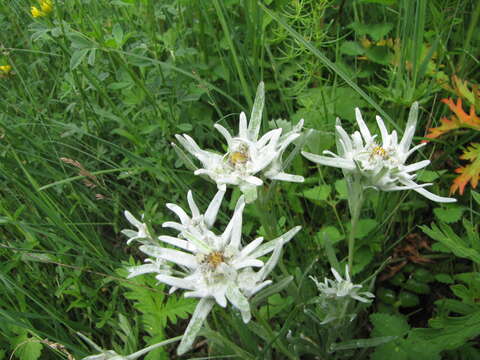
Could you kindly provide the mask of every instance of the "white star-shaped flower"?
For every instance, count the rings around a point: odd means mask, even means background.
[[[343,279],[337,271],[332,267],[331,270],[336,280],[325,278],[323,283],[318,281],[315,277],[310,277],[315,283],[319,291],[321,296],[328,298],[341,298],[350,297],[358,301],[365,303],[372,302],[371,298],[374,298],[374,294],[367,292],[362,292],[358,291],[362,288],[362,285],[356,285],[352,283],[350,278],[348,264],[345,270],[345,279]]]
[[[226,140],[228,149],[223,155],[209,151],[202,150],[192,138],[186,134],[176,136],[179,143],[192,155],[202,163],[202,168],[195,170],[195,175],[205,175],[215,181],[219,189],[225,189],[226,185],[239,186],[240,190],[245,194],[247,202],[255,201],[256,197],[256,188],[263,184],[262,177],[275,180],[298,182],[304,182],[304,177],[283,173],[282,155],[287,146],[300,136],[303,123],[302,119],[292,131],[282,136],[282,128],[271,130],[258,139],[264,102],[264,87],[263,82],[259,85],[251,118],[247,126],[247,117],[243,111],[240,115],[238,136],[233,136],[220,124],[214,125]]]
[[[418,103],[415,102],[412,106],[404,134],[399,143],[395,129],[389,134],[383,121],[378,115],[376,119],[381,135],[381,143],[376,136],[371,134],[362,117],[360,110],[355,108],[356,118],[360,131],[355,131],[350,137],[341,126],[339,118],[337,121],[336,130],[338,155],[328,151],[323,151],[328,157],[305,152],[301,152],[306,158],[319,164],[341,168],[346,176],[358,177],[362,183],[364,187],[372,187],[381,191],[413,190],[433,201],[440,202],[456,202],[454,198],[439,197],[423,188],[432,183],[418,184],[413,180],[416,176],[413,172],[422,169],[430,164],[430,160],[424,160],[406,166],[407,159],[417,150],[426,144],[420,144],[410,148],[415,131],[418,114]]]
[[[241,243],[242,220],[245,203],[242,195],[237,203],[232,217],[225,230],[221,235],[217,235],[209,229],[205,231],[198,231],[198,227],[190,225],[188,214],[182,214],[183,220],[182,225],[173,227],[181,233],[181,237],[161,236],[157,239],[179,248],[179,250],[148,244],[141,245],[140,250],[149,256],[152,263],[156,261],[166,261],[179,266],[169,274],[164,271],[159,271],[156,279],[171,286],[170,293],[178,289],[187,290],[184,297],[195,297],[200,299],[178,349],[179,354],[186,352],[191,346],[204,321],[215,303],[223,307],[229,302],[240,311],[244,322],[248,322],[251,316],[248,298],[272,282],[266,279],[278,261],[283,245],[287,242],[301,229],[297,226],[276,239],[263,244],[263,238],[257,238],[244,247]],[[265,263],[258,258],[272,252],[270,257]],[[199,218],[200,212],[192,209],[193,217]],[[173,207],[178,215],[179,208]],[[190,208],[194,202],[191,197]]]

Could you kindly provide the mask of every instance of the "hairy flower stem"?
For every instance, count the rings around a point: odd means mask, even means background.
[[[353,263],[355,242],[355,238],[356,230],[364,200],[364,192],[363,187],[361,183],[358,179],[350,179],[350,181],[347,179],[348,188],[349,192],[349,207],[351,215],[351,226],[348,241],[348,266],[351,272],[353,268]]]

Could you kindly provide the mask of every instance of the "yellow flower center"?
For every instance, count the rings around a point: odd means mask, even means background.
[[[248,160],[248,156],[245,152],[239,151],[234,151],[236,152],[232,152],[229,156],[229,161],[232,165],[243,164],[247,162]]]
[[[206,257],[205,261],[211,268],[216,269],[220,263],[224,262],[225,259],[223,253],[219,251],[214,251],[209,254]]]
[[[371,160],[374,156],[380,156],[385,160],[389,158],[389,156],[388,151],[383,148],[380,146],[376,146],[372,149],[370,157]]]

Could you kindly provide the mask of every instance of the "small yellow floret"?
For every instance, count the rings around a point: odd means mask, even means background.
[[[31,13],[34,18],[41,17],[45,16],[45,13],[40,10],[35,6],[31,6]]]
[[[248,160],[248,155],[243,152],[239,152],[237,151],[230,154],[229,160],[232,165],[241,164],[243,164],[247,162]]]
[[[385,160],[389,158],[389,156],[388,151],[381,147],[382,146],[377,146],[375,147],[374,147],[371,153],[371,157],[376,156],[374,155],[380,156]]]
[[[53,9],[53,5],[51,0],[41,0],[40,3],[41,10],[46,14],[50,13]]]
[[[40,10],[39,8],[35,6],[31,6],[31,13],[34,18],[47,16],[53,9],[53,4],[52,0],[38,0],[39,6],[40,4]]]
[[[209,254],[208,254],[206,258],[206,262],[210,265],[211,268],[215,269],[221,263],[225,261],[224,256],[222,252],[218,251],[214,251]]]
[[[10,65],[1,65],[0,68],[0,73],[7,74],[9,74],[11,72],[12,68]]]

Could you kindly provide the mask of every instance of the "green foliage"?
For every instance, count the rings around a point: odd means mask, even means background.
[[[354,107],[360,107],[370,125],[378,112],[392,129],[402,129],[408,108],[415,99],[421,102],[420,128],[426,128],[445,111],[434,98],[445,95],[444,83],[453,73],[478,84],[478,18],[476,1],[396,1],[392,0],[326,1],[195,1],[189,0],[55,1],[51,17],[33,18],[28,13],[33,2],[12,0],[0,8],[0,65],[9,64],[13,69],[9,75],[0,72],[0,231],[2,239],[0,250],[0,358],[38,359],[63,357],[38,339],[63,344],[78,360],[92,351],[75,335],[79,330],[104,347],[125,355],[160,340],[181,334],[196,302],[176,293],[171,295],[150,276],[127,280],[118,267],[132,257],[141,261],[141,255],[127,246],[119,231],[127,226],[122,213],[126,208],[156,226],[172,218],[164,203],[184,203],[186,190],[193,189],[203,207],[216,189],[186,169],[171,144],[176,133],[186,132],[204,148],[216,148],[219,134],[211,131],[215,121],[233,129],[239,112],[250,110],[257,84],[263,79],[266,89],[264,129],[280,126],[286,130],[304,117],[307,128],[315,129],[305,143],[315,153],[334,149],[334,120],[340,116],[346,129],[355,131]],[[349,220],[347,187],[340,171],[314,166],[297,156],[291,163],[292,172],[306,177],[306,184],[274,184],[266,189],[269,203],[245,211],[244,225],[246,241],[260,234],[268,238],[299,223],[304,228],[284,252],[280,266],[272,276],[273,290],[254,299],[254,319],[246,326],[234,312],[215,309],[203,334],[209,337],[208,346],[196,350],[209,356],[267,359],[292,358],[369,358],[434,359],[439,353],[474,358],[473,338],[478,332],[478,280],[473,274],[480,258],[477,218],[480,195],[471,190],[472,201],[459,197],[461,205],[434,207],[433,214],[439,223],[421,227],[443,254],[425,254],[436,263],[427,269],[436,282],[418,279],[414,270],[396,285],[384,285],[394,292],[394,315],[370,315],[375,330],[370,334],[361,314],[342,331],[320,325],[310,302],[318,294],[308,275],[321,278],[344,261]],[[385,265],[397,245],[418,226],[432,221],[432,205],[412,192],[383,194],[370,190],[358,224],[355,261],[351,275],[366,288]],[[460,132],[439,153],[430,143],[416,161],[431,157],[434,166],[418,174],[420,181],[436,183],[434,192],[446,193],[449,180],[444,170],[471,136]],[[427,329],[415,328],[414,320],[398,315],[406,311],[432,318]],[[148,359],[169,358],[169,349],[149,353]],[[425,286],[405,285],[409,276],[435,290],[425,294]],[[228,199],[233,205],[238,195],[228,192]]]

